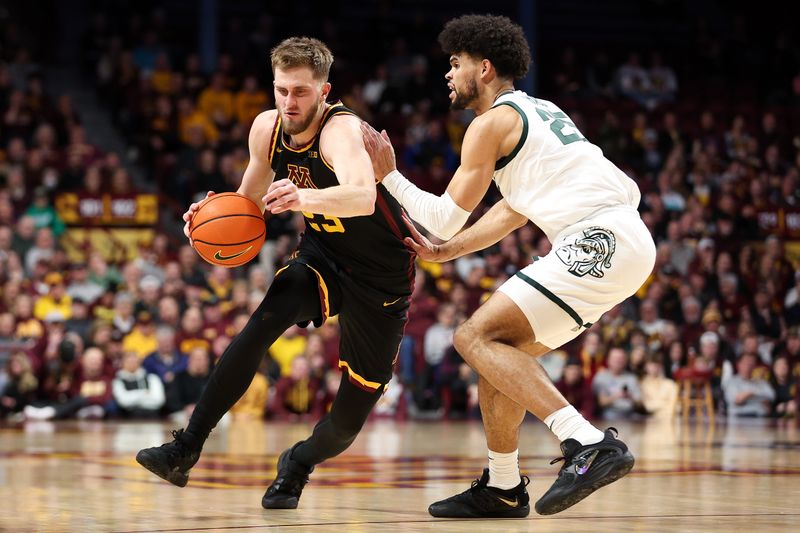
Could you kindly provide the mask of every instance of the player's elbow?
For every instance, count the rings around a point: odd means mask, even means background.
[[[371,187],[365,188],[360,192],[360,201],[361,211],[360,215],[367,216],[372,215],[375,211],[376,198],[377,194],[375,187]]]

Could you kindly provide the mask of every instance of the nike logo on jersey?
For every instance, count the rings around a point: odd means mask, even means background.
[[[386,307],[390,306],[398,302],[402,297],[398,297],[398,298],[390,302],[383,302],[383,306]]]
[[[214,255],[214,259],[218,261],[227,261],[241,256],[248,252],[252,248],[252,244],[244,250],[235,254],[227,256],[222,255],[221,250],[218,250]]]
[[[509,500],[504,498],[500,496],[496,496],[499,500],[511,507],[514,508],[518,507],[520,505],[516,497],[514,500]]]

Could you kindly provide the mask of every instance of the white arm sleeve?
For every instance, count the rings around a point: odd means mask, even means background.
[[[408,212],[411,218],[420,224],[434,235],[443,240],[449,240],[463,227],[471,213],[458,206],[447,191],[440,197],[421,190],[409,181],[398,171],[394,170],[382,180],[382,184]]]

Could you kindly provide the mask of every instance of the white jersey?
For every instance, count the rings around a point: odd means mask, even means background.
[[[588,142],[563,111],[551,102],[531,97],[521,90],[500,95],[493,107],[509,105],[520,113],[523,123],[523,131],[519,142],[512,153],[497,162],[493,179],[510,207],[526,217],[543,230],[551,242],[566,229],[608,209],[623,207],[637,209],[640,199],[640,191],[633,181],[604,156],[600,148]]]

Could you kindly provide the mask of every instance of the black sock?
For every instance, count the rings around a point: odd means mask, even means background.
[[[294,449],[291,458],[301,464],[310,467],[323,462],[327,459],[338,455],[348,448],[356,438],[373,407],[382,394],[383,388],[373,393],[368,392],[352,384],[349,380],[346,370],[342,375],[338,392],[334,400],[331,410],[315,427],[311,436],[297,445]]]
[[[320,314],[319,290],[316,275],[304,265],[293,263],[276,277],[263,301],[250,318],[244,329],[232,341],[218,361],[194,410],[186,430],[191,440],[199,444],[197,449],[201,449],[210,432],[222,417],[241,397],[250,385],[262,359],[276,339],[292,325],[317,318]]]

